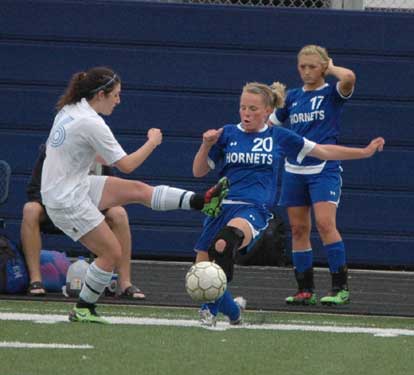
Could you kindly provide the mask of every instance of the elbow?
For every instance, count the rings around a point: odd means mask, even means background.
[[[206,174],[201,172],[201,171],[193,169],[193,176],[197,178],[203,177]]]
[[[348,71],[350,72],[347,72],[345,79],[350,85],[351,83],[353,87],[354,86],[356,82],[356,76],[354,72],[350,70]]]
[[[136,169],[126,163],[118,163],[116,166],[121,172],[125,174],[129,174],[133,172]]]
[[[132,173],[135,169],[133,168],[124,168],[124,170],[122,170],[123,173],[128,174]]]
[[[199,168],[193,166],[193,176],[197,178],[203,177],[208,173],[210,169],[208,168],[204,169],[204,168],[197,167]]]

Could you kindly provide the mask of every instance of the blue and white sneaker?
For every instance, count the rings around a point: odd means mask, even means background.
[[[242,313],[246,308],[247,304],[247,300],[241,296],[239,296],[234,298],[234,302],[239,306],[240,312],[239,316],[237,319],[229,321],[230,325],[240,325],[243,323],[242,318]]]

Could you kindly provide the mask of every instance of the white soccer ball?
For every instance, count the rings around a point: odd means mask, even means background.
[[[185,279],[185,283],[186,291],[195,302],[203,303],[214,302],[224,294],[227,286],[227,279],[225,274],[221,267],[214,263],[206,261],[194,264],[187,273]]]

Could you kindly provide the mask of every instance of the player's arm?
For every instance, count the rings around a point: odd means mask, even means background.
[[[307,155],[312,156],[318,158],[322,160],[347,160],[369,158],[377,152],[382,152],[385,141],[381,136],[372,140],[366,147],[362,148],[347,147],[343,146],[333,145],[324,145],[316,144],[313,148]]]
[[[326,75],[332,75],[338,79],[338,87],[341,94],[346,97],[350,95],[355,87],[356,77],[353,71],[349,69],[343,67],[335,66],[332,59],[330,59],[328,65],[327,69],[325,72]]]
[[[201,145],[193,160],[193,175],[196,177],[202,177],[206,175],[211,169],[208,163],[208,159],[209,151],[218,140],[223,131],[222,127],[221,129],[217,130],[215,129],[211,129],[203,133],[203,140]]]
[[[162,134],[160,129],[152,128],[148,130],[147,135],[148,139],[144,145],[134,152],[125,156],[118,161],[114,164],[121,172],[126,173],[131,173],[142,164],[162,141]]]

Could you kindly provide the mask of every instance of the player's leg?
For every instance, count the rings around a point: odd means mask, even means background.
[[[314,212],[317,227],[326,252],[328,257],[328,262],[332,280],[332,288],[330,292],[327,296],[321,298],[320,302],[323,304],[334,305],[339,305],[349,303],[350,298],[347,280],[347,270],[344,243],[336,227],[336,207],[334,204],[327,202],[319,202],[314,205]]]
[[[145,295],[142,291],[131,283],[131,233],[129,223],[128,215],[125,209],[119,205],[108,209],[105,213],[105,219],[121,245],[122,252],[120,261],[116,268],[119,276],[118,280],[119,288],[122,297],[133,299],[144,299]]]
[[[310,240],[311,224],[311,209],[310,198],[308,193],[306,176],[289,173],[285,171],[283,178],[281,196],[279,204],[287,207],[287,211],[292,235],[292,261],[294,268],[295,277],[298,288],[297,293],[292,296],[287,297],[285,300],[287,304],[304,305],[316,304],[317,300],[314,290],[313,263],[313,254]]]
[[[163,185],[156,186],[154,187],[139,181],[127,180],[115,177],[106,177],[106,182],[104,187],[99,205],[100,210],[116,206],[120,206],[131,203],[136,203],[144,205],[153,209],[163,211],[179,209],[189,210],[193,209],[202,211],[211,216],[217,216],[219,212],[222,201],[226,196],[228,191],[228,179],[222,178],[218,183],[203,194],[198,194],[194,192]]]
[[[74,241],[79,241],[93,253],[97,256],[86,272],[85,280],[80,293],[78,302],[68,317],[72,321],[106,323],[95,311],[95,304],[103,292],[106,286],[110,283],[115,266],[120,262],[122,254],[121,245],[118,240],[105,221],[105,217],[98,209],[92,200],[91,196],[88,195],[83,202],[74,207],[69,207],[61,209],[54,209],[46,207],[48,213],[53,223]],[[102,180],[91,181],[91,192],[100,191],[95,181],[102,182]],[[91,194],[95,198],[100,194]]]
[[[229,284],[232,280],[236,253],[240,249],[248,245],[252,239],[252,231],[249,222],[242,218],[236,217],[228,222],[226,226],[220,230],[208,251],[210,259],[215,261],[224,270]],[[234,299],[228,287],[222,297],[209,307],[210,310],[214,309],[228,317],[230,324],[236,325],[241,323],[241,312],[245,309],[246,303],[245,299],[241,297],[235,297]]]
[[[211,228],[207,225],[199,241],[196,246],[200,248],[208,243],[208,259],[215,262],[222,267],[226,275],[229,284],[232,279],[236,252],[252,243],[252,240],[260,235],[265,230],[272,215],[266,210],[252,206],[242,206],[236,207],[230,207],[226,206],[219,218],[209,221],[217,224]],[[214,317],[219,311],[228,317],[231,324],[241,324],[241,312],[246,306],[246,300],[242,297],[233,297],[228,287],[221,298],[212,303],[204,305],[200,311],[200,315],[203,323],[203,315],[208,315],[209,311]],[[205,252],[198,252],[197,257],[198,261],[206,259]],[[210,231],[210,238],[204,235]],[[203,241],[207,238],[209,242]]]
[[[104,319],[99,316],[95,310],[97,301],[104,291],[105,287],[110,283],[115,266],[120,263],[122,255],[122,250],[121,245],[105,221],[102,221],[99,225],[81,237],[79,241],[92,252],[97,256],[94,261],[87,270],[84,283],[80,293],[78,302],[68,318],[72,321],[77,322],[108,323]]]
[[[41,222],[47,218],[44,207],[39,202],[35,201],[26,202],[23,208],[23,214],[21,226],[21,241],[24,254],[29,273],[30,281],[28,293],[32,296],[44,296],[46,292],[42,283],[42,277],[40,267],[40,254],[42,245],[40,227]]]
[[[285,300],[287,304],[300,305],[311,305],[316,304],[317,298],[314,289],[313,262],[313,254],[310,239],[311,224],[310,207],[303,206],[301,207],[288,207],[287,211],[292,234],[292,261],[294,268],[295,278],[297,283],[298,289],[295,295],[287,297]]]
[[[329,294],[321,299],[322,304],[342,305],[350,301],[348,285],[348,273],[345,256],[345,247],[341,237],[336,226],[336,215],[341,195],[342,179],[339,171],[327,171],[309,178],[309,191],[311,196],[315,218],[317,228],[328,257],[329,271],[330,269],[332,280],[332,288]]]
[[[347,278],[347,270],[345,252],[345,247],[336,225],[336,216],[341,194],[341,189],[342,181],[339,172],[325,172],[312,178],[312,182],[310,186],[310,192],[312,199],[316,226],[328,257],[328,262],[332,280],[332,287],[331,292],[319,301],[323,304],[328,304],[339,305],[349,303],[350,299]]]
[[[234,258],[227,255],[235,253],[244,240],[236,237],[232,243],[232,233],[239,231],[244,238],[243,232],[238,228],[228,226],[231,224],[238,225],[238,221],[234,219],[234,215],[237,209],[235,205],[225,205],[222,212],[217,218],[208,218],[205,223],[202,234],[196,244],[195,248],[204,250],[196,250],[197,253],[196,262],[207,261],[214,261],[224,269],[228,283],[232,280]],[[214,326],[216,322],[216,317],[219,312],[222,312],[229,317],[230,321],[235,321],[240,318],[240,307],[235,303],[228,288],[222,297],[212,303],[202,305],[199,312],[200,316],[201,324],[207,326]],[[220,252],[217,252],[218,259],[214,259],[214,254],[212,253],[216,243],[218,243]],[[223,234],[227,242],[226,257],[223,256],[223,251],[226,245],[222,243],[223,239]]]

